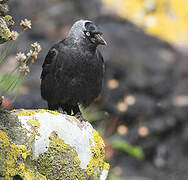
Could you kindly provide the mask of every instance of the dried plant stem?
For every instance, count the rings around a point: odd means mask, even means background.
[[[0,57],[0,62],[1,64],[6,57],[8,53],[13,47],[15,45],[15,41],[11,41],[7,43],[8,45],[7,46]]]

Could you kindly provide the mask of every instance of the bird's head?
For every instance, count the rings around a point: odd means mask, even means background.
[[[70,31],[68,36],[71,37],[73,37],[77,42],[85,40],[90,43],[96,46],[101,45],[107,45],[106,41],[103,39],[102,34],[102,33],[96,25],[92,22],[88,20],[79,20],[74,23]]]

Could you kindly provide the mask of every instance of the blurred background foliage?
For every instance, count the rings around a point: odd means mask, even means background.
[[[188,55],[187,51],[188,37],[188,0],[76,0],[27,0],[11,0],[6,5],[6,1],[0,1],[0,21],[2,21],[0,28],[0,33],[8,29],[7,33],[0,34],[0,50],[1,54],[0,63],[0,95],[5,96],[2,105],[6,109],[21,108],[32,109],[43,108],[47,108],[46,102],[40,98],[40,79],[41,67],[45,57],[50,47],[55,43],[63,39],[66,35],[73,22],[79,19],[89,19],[97,23],[104,33],[104,37],[108,43],[108,47],[100,48],[105,59],[106,67],[103,92],[89,108],[82,110],[84,117],[90,121],[104,139],[106,146],[106,159],[112,164],[108,180],[187,180],[188,176],[187,166],[188,156],[188,123],[187,119],[188,115]],[[29,67],[30,71],[27,76],[20,76],[18,66],[20,65],[15,55],[19,52],[29,52],[30,44],[37,41],[41,44],[42,50],[34,64]],[[25,18],[32,19],[32,29],[28,29],[27,33],[22,33],[16,41],[10,41],[10,33],[14,30],[21,32],[20,21]],[[11,25],[4,20],[7,15],[11,15],[16,23]],[[5,28],[1,28],[4,22],[6,24]]]

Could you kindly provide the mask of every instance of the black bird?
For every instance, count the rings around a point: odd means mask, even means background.
[[[103,77],[104,71],[104,61],[102,56],[100,52],[97,48],[98,45],[106,45],[105,40],[101,37],[102,33],[99,29],[93,22],[86,20],[79,20],[73,24],[67,37],[63,40],[53,46],[49,51],[45,59],[41,76],[41,95],[48,103],[48,108],[51,110],[57,110],[60,108],[68,113],[70,116],[73,110],[73,115],[75,115],[82,118],[80,110],[78,105],[80,104],[86,107],[98,96],[102,88]]]

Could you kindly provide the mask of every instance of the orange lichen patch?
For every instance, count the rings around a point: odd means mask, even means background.
[[[119,125],[121,126],[118,126],[117,131],[120,135],[126,135],[128,133],[128,129],[127,126],[123,125]]]

